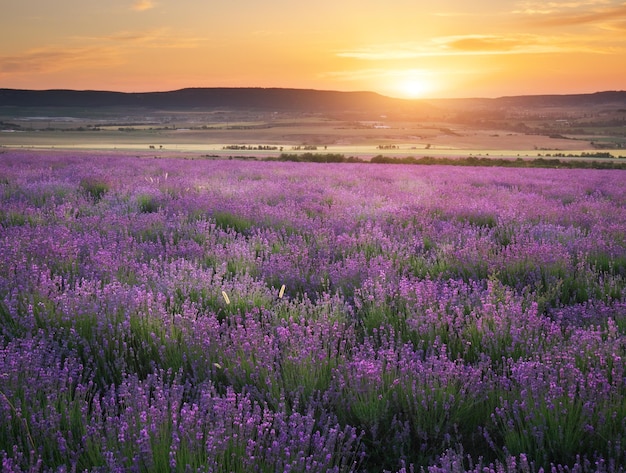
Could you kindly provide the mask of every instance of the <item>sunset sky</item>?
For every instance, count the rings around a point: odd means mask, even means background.
[[[130,91],[162,91],[190,87],[280,87],[337,90],[369,90],[396,97],[494,97],[507,95],[583,93],[626,89],[626,2],[602,0],[539,1],[529,0],[443,0],[436,2],[420,0],[316,0],[308,3],[289,0],[14,0],[0,0],[0,88],[48,89],[55,88]]]

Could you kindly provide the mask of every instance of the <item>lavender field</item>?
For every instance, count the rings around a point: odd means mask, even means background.
[[[0,454],[3,472],[77,471],[274,472],[453,472],[626,471],[626,171],[216,161],[51,154],[8,151],[0,155]]]

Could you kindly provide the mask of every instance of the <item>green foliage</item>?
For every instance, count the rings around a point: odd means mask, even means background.
[[[613,275],[619,275],[626,276],[626,256],[612,256],[607,253],[597,252],[589,257],[589,262],[592,267],[596,271]]]
[[[593,299],[603,301],[619,300],[626,288],[626,280],[623,276],[607,273],[601,278],[590,265],[581,265],[576,270],[569,272],[564,272],[562,268],[555,274],[550,267],[540,268],[541,280],[535,285],[528,286],[535,292],[540,311],[545,312],[550,308],[554,308],[578,304],[583,304]]]
[[[14,211],[5,211],[4,209],[0,209],[0,226],[7,228],[17,226],[21,226],[25,225],[28,221],[26,216],[22,213]]]
[[[245,234],[254,226],[254,222],[241,216],[225,211],[221,211],[213,213],[213,218],[217,226],[225,230],[230,229],[234,230],[235,232]]]
[[[457,217],[461,222],[466,222],[467,224],[482,228],[493,228],[497,226],[497,217],[491,214],[477,213],[465,213],[467,214],[462,214]]]
[[[79,185],[83,190],[85,192],[95,201],[99,201],[110,188],[109,184],[103,180],[95,178],[84,178],[80,181]]]
[[[583,406],[580,399],[564,396],[548,401],[537,399],[530,395],[520,401],[526,406],[532,406],[528,411],[518,412],[513,409],[512,418],[507,425],[501,426],[507,451],[513,455],[526,454],[544,468],[548,468],[551,463],[557,464],[566,459],[575,458],[577,453],[582,450],[587,436],[584,430]]]
[[[73,457],[78,457],[78,463],[84,463],[88,465],[95,465],[102,464],[102,458],[98,450],[83,450],[82,441],[87,431],[83,415],[93,395],[91,391],[83,389],[60,389],[56,392],[47,393],[43,390],[27,400],[19,390],[14,391],[10,399],[4,392],[0,390],[0,403],[8,405],[10,410],[9,431],[0,436],[0,450],[7,452],[19,445],[25,451],[37,452],[40,456],[43,463],[48,467],[62,467],[71,463]],[[57,437],[45,429],[37,429],[32,427],[31,423],[41,415],[40,406],[48,405],[48,412],[55,416],[59,424],[58,434],[69,440],[64,447],[57,441]],[[61,386],[63,381],[58,380]]]
[[[341,163],[348,162],[344,155],[339,153],[304,153],[300,154],[296,153],[281,153],[277,161],[305,162],[324,163]]]
[[[292,403],[297,399],[299,404],[306,405],[310,400],[314,394],[327,391],[333,378],[333,372],[339,365],[339,359],[335,356],[329,354],[323,358],[314,358],[310,355],[305,357],[291,357],[287,354],[281,362],[280,368],[281,380],[286,394],[290,396]]]
[[[155,196],[148,194],[140,194],[137,198],[137,203],[140,213],[152,213],[157,212],[159,208],[159,204]]]
[[[4,301],[0,299],[0,337],[4,337],[7,341],[16,337],[17,337],[20,328],[15,316],[12,314]]]
[[[399,164],[432,165],[471,166],[496,167],[533,168],[554,168],[577,169],[626,169],[626,163],[622,162],[590,160],[581,160],[569,159],[565,160],[553,159],[548,159],[541,157],[533,159],[511,159],[486,157],[478,157],[472,156],[461,158],[433,157],[426,156],[418,158],[410,156],[406,157],[396,157],[379,155],[371,158],[370,163],[375,164]]]

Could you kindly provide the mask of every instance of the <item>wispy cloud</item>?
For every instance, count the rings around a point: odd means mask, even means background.
[[[206,39],[198,37],[181,35],[166,28],[137,31],[123,31],[101,36],[89,36],[71,37],[70,45],[50,45],[45,47],[26,50],[17,54],[0,56],[0,77],[12,74],[28,73],[52,73],[64,70],[93,69],[108,69],[128,63],[135,54],[147,48],[168,49],[198,47]]]
[[[450,36],[434,38],[426,43],[379,44],[338,52],[337,56],[372,61],[388,60],[400,60],[424,57],[478,55],[527,54],[592,51],[597,52],[609,52],[599,47],[595,47],[575,38],[561,38],[527,34],[512,34],[510,35],[468,35]]]
[[[623,23],[626,19],[626,3],[618,6],[594,9],[589,11],[580,11],[564,14],[564,12],[549,14],[539,22],[543,25],[552,26],[568,26],[591,25],[602,27],[618,23]]]
[[[383,60],[394,60],[409,59],[423,56],[434,55],[435,51],[425,47],[421,44],[407,43],[401,44],[390,44],[370,45],[343,51],[339,51],[336,55],[340,57],[374,61]]]
[[[452,69],[448,69],[443,72],[441,70],[414,68],[370,68],[354,69],[339,71],[328,71],[317,75],[324,80],[328,78],[341,81],[390,83],[404,79],[422,79],[428,81],[439,78],[443,75],[447,77],[453,76],[465,76],[479,74],[486,72],[484,66],[479,69],[472,69],[456,67]]]
[[[81,41],[105,42],[128,43],[144,43],[153,41],[161,36],[161,30],[148,30],[146,31],[120,31],[108,35],[98,36],[83,36],[75,38]]]
[[[0,75],[19,73],[48,73],[76,67],[94,66],[99,67],[108,67],[122,63],[116,50],[112,48],[93,47],[75,48],[59,48],[49,47],[29,50],[18,56],[0,56]]]
[[[525,1],[519,4],[519,8],[513,11],[514,14],[527,16],[531,25],[538,26],[563,27],[588,25],[608,29],[623,30],[626,22],[626,2],[616,2],[608,0],[588,0],[584,1],[550,2]]]
[[[191,36],[176,32],[168,28],[158,28],[154,29],[133,31],[121,31],[106,35],[98,36],[80,36],[73,39],[83,42],[87,41],[96,44],[100,44],[123,45],[127,47],[135,46],[144,48],[148,47],[173,49],[178,48],[191,48],[196,47],[208,41],[207,37]]]
[[[604,28],[608,30],[612,30],[620,32],[620,34],[623,34],[626,30],[626,16],[625,18],[621,18],[610,22],[603,25]]]
[[[570,12],[573,10],[587,10],[591,8],[596,8],[600,6],[606,6],[611,4],[612,0],[583,0],[581,1],[553,1],[549,2],[535,1],[524,1],[519,3],[517,8],[512,12],[515,14],[538,15],[547,15],[559,13]]]
[[[149,10],[155,7],[155,3],[153,1],[149,0],[137,0],[132,4],[132,9],[135,11],[144,11]]]
[[[368,81],[374,79],[389,79],[407,76],[409,74],[416,76],[417,75],[432,75],[432,71],[420,70],[409,70],[401,69],[397,70],[385,68],[363,68],[365,69],[360,69],[345,71],[334,71],[322,73],[319,76],[323,78],[331,78],[343,81]]]
[[[496,54],[517,52],[518,53],[539,52],[545,48],[536,38],[527,36],[506,36],[484,35],[468,35],[464,36],[453,36],[442,38],[437,41],[441,46],[442,51],[454,54]]]

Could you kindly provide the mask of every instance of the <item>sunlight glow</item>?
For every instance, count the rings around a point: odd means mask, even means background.
[[[418,98],[422,97],[427,94],[430,90],[429,84],[427,84],[424,80],[418,79],[409,79],[400,84],[399,88],[403,95],[409,98]]]
[[[410,99],[424,98],[434,93],[438,88],[433,76],[432,71],[418,70],[411,70],[407,71],[401,71],[392,75],[394,76],[389,82],[389,93],[394,96]]]

